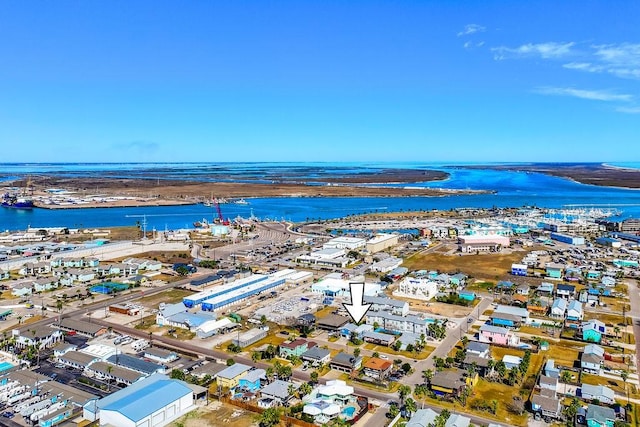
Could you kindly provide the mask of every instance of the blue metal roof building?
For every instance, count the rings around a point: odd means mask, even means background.
[[[115,365],[123,367],[148,375],[155,373],[164,373],[165,368],[161,365],[152,362],[146,361],[136,357],[121,353],[119,354],[110,356],[107,361]]]
[[[195,408],[192,390],[185,383],[175,380],[171,380],[166,375],[155,374],[97,401],[89,402],[84,408],[84,418],[91,420],[100,419],[100,425],[112,425],[122,427],[135,427],[143,425],[157,427],[164,426]]]

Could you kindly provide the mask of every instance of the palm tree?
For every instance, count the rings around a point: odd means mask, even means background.
[[[318,379],[319,375],[317,371],[313,371],[312,373],[311,371],[310,378],[311,380],[314,384],[318,382]]]
[[[628,405],[629,403],[629,396],[627,391],[626,384],[629,375],[628,371],[624,370],[620,373],[620,376],[622,379],[624,383],[625,394],[626,394],[628,401]]]
[[[274,373],[274,369],[272,366],[268,366],[270,367],[267,367],[265,372],[267,379],[268,382],[271,383]]]
[[[59,311],[57,312],[61,312],[63,307],[63,302],[61,300],[57,300],[56,305],[56,309]]]
[[[425,380],[426,385],[427,384],[430,384],[434,374],[432,370],[430,369],[429,369],[422,372],[422,375]]]
[[[400,385],[398,388],[398,392],[401,402],[403,404],[405,397],[411,393],[411,389],[410,386],[406,385]]]
[[[109,374],[108,381],[108,387],[107,391],[110,391],[111,376],[112,370],[113,372],[113,367],[112,365],[108,365],[106,369],[108,374]]]
[[[571,379],[571,374],[570,372],[565,370],[565,371],[562,372],[560,377],[561,381],[565,384],[565,395],[567,391],[567,384]]]
[[[417,410],[417,406],[416,402],[412,398],[408,398],[405,403],[405,409],[408,413],[409,417]]]
[[[280,412],[279,408],[268,408],[262,413],[260,417],[259,422],[260,427],[273,427],[277,425],[280,421]]]
[[[296,389],[294,385],[293,384],[289,384],[287,390],[288,395],[291,397],[293,397],[296,393]]]

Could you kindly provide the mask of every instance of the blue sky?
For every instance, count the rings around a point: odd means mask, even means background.
[[[640,1],[572,1],[287,1],[104,1],[23,2],[19,0],[0,2],[0,162],[84,161],[444,161],[620,161],[640,159]]]

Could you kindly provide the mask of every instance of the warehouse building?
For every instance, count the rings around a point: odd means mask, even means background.
[[[161,427],[167,425],[195,408],[192,389],[182,382],[170,379],[166,376],[161,374],[155,374],[125,388],[96,401],[92,401],[86,404],[83,409],[83,418],[92,421],[99,420],[99,426],[105,426],[110,425],[122,427]]]
[[[255,343],[260,340],[267,336],[267,330],[260,328],[253,328],[239,335],[237,339],[232,340],[233,344],[243,348]]]
[[[466,235],[458,237],[458,245],[459,251],[464,253],[485,252],[500,252],[503,247],[507,247],[510,245],[510,241],[509,237],[497,235]]]
[[[266,291],[272,291],[276,288],[285,284],[289,276],[296,274],[296,270],[286,269],[277,272],[268,276],[262,276],[263,278],[257,281],[249,282],[242,287],[233,289],[221,294],[206,299],[201,301],[201,307],[203,311],[214,311],[232,305],[237,304],[251,297]]]
[[[550,236],[551,239],[554,240],[572,245],[585,245],[585,238],[581,236],[577,236],[559,233],[551,233]]]
[[[341,236],[330,240],[323,244],[323,249],[338,249],[355,250],[366,247],[366,239],[354,237]]]
[[[231,292],[238,289],[266,280],[269,276],[256,274],[219,286],[213,288],[184,298],[183,303],[186,307],[191,308],[200,304],[205,300],[214,298]]]
[[[391,247],[398,245],[400,234],[377,234],[376,236],[366,242],[366,250],[371,254],[379,252]]]

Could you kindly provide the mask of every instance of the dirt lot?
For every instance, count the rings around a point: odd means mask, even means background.
[[[468,315],[473,309],[473,307],[467,307],[430,301],[430,302],[392,295],[393,299],[401,300],[409,302],[411,311],[415,311],[448,317],[463,317]]]
[[[215,401],[213,401],[207,406],[203,406],[174,422],[169,425],[171,427],[251,427],[258,426],[257,419],[258,415],[248,411]]]
[[[149,251],[136,255],[137,258],[145,258],[159,261],[166,264],[183,263],[191,263],[193,259],[188,251]],[[114,261],[122,261],[123,259],[130,258],[130,256],[114,259]]]
[[[511,269],[511,264],[520,262],[528,251],[517,251],[519,252],[508,253],[469,255],[448,255],[441,253],[435,252],[424,254],[417,254],[405,260],[403,265],[411,270],[437,270],[441,272],[451,273],[462,272],[476,279],[491,280],[499,280],[507,276]]]
[[[169,304],[181,302],[184,297],[188,296],[193,294],[194,292],[184,290],[180,289],[172,289],[156,294],[141,298],[136,302],[138,302],[146,306],[146,307],[155,308],[162,302]]]

